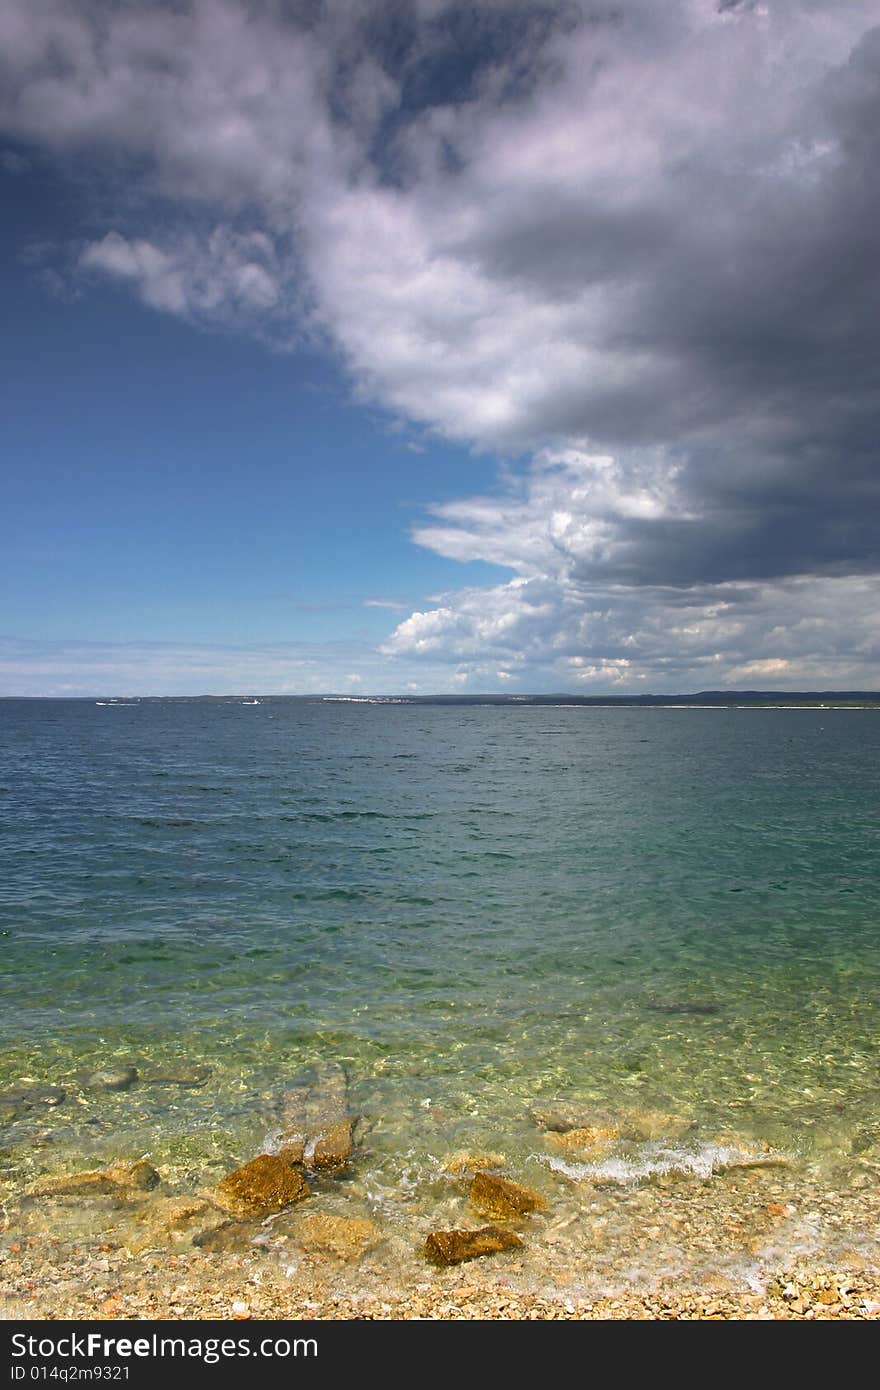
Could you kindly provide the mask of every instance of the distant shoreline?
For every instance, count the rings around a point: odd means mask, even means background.
[[[662,708],[704,708],[823,709],[880,709],[880,691],[735,691],[704,691],[684,694],[604,695],[587,696],[563,692],[548,694],[512,694],[488,692],[477,694],[439,694],[421,695],[385,693],[355,695],[331,692],[292,695],[253,691],[190,695],[144,695],[116,692],[97,692],[88,695],[54,696],[0,695],[0,702],[129,704],[215,702],[345,704],[470,707],[475,706],[509,707]]]

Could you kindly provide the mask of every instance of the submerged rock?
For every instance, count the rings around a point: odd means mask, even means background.
[[[182,1195],[163,1198],[147,1203],[137,1215],[137,1231],[125,1241],[127,1248],[135,1253],[151,1247],[165,1246],[176,1241],[192,1237],[193,1229],[210,1217],[216,1221],[216,1210],[203,1198]]]
[[[286,1091],[279,1102],[278,1113],[282,1128],[289,1133],[298,1132],[307,1137],[349,1118],[347,1077],[343,1068],[334,1062],[315,1068],[309,1080]]]
[[[564,1133],[574,1130],[588,1129],[595,1127],[613,1127],[615,1122],[610,1112],[601,1110],[587,1103],[563,1101],[555,1103],[533,1107],[530,1111],[531,1118],[538,1128],[545,1131]]]
[[[81,1080],[82,1087],[87,1090],[95,1090],[114,1091],[127,1089],[139,1079],[138,1069],[132,1065],[99,1069],[93,1072],[83,1074]]]
[[[705,1016],[718,1015],[721,1011],[719,1005],[711,1001],[691,1000],[660,999],[648,1002],[646,1006],[651,1011],[667,1015],[682,1015]]]
[[[296,1228],[295,1237],[298,1245],[307,1252],[329,1254],[343,1262],[353,1262],[384,1239],[383,1231],[368,1219],[337,1216],[324,1213],[314,1213],[302,1217]]]
[[[619,1123],[623,1138],[649,1141],[678,1139],[692,1127],[692,1121],[685,1117],[656,1109],[650,1108],[634,1108],[620,1112]]]
[[[211,1193],[211,1201],[234,1216],[246,1216],[271,1213],[282,1209],[308,1196],[310,1191],[301,1171],[282,1156],[263,1154],[226,1176]]]
[[[341,1120],[326,1130],[320,1131],[309,1139],[304,1148],[303,1159],[305,1166],[317,1169],[331,1169],[344,1166],[349,1159],[353,1148],[351,1121]]]
[[[53,1108],[63,1103],[66,1098],[66,1092],[58,1086],[36,1083],[38,1084],[23,1084],[0,1091],[0,1109],[20,1112],[36,1107],[46,1107]]]
[[[487,1151],[457,1151],[441,1164],[441,1171],[452,1175],[502,1167],[506,1161],[503,1155]]]
[[[44,1179],[31,1187],[26,1194],[32,1197],[80,1195],[121,1195],[141,1193],[154,1189],[160,1183],[160,1174],[145,1158],[130,1164],[117,1164],[101,1169],[61,1175]]]
[[[593,1157],[607,1153],[614,1141],[620,1138],[620,1129],[612,1125],[594,1125],[564,1132],[546,1131],[543,1137],[545,1146],[554,1152],[565,1154],[584,1154]]]
[[[283,1096],[278,1108],[280,1128],[267,1138],[264,1147],[266,1152],[315,1169],[330,1169],[342,1167],[348,1162],[353,1151],[353,1118],[349,1110],[347,1080],[344,1070],[336,1064],[326,1064],[316,1069],[310,1082],[289,1089]]]
[[[206,1064],[190,1068],[184,1067],[172,1067],[152,1069],[139,1077],[143,1085],[173,1085],[185,1088],[197,1088],[203,1086],[212,1074],[212,1068]]]
[[[585,1134],[592,1131],[609,1139],[642,1140],[676,1139],[691,1128],[691,1121],[685,1117],[651,1108],[630,1108],[612,1111],[577,1102],[560,1102],[556,1104],[532,1108],[530,1113],[537,1126],[545,1131],[565,1135],[577,1132]]]
[[[211,1252],[233,1252],[245,1250],[251,1245],[255,1236],[260,1230],[259,1221],[244,1222],[232,1219],[228,1219],[196,1232],[192,1238],[192,1246]]]
[[[546,1203],[542,1196],[530,1188],[493,1174],[481,1171],[475,1174],[469,1190],[470,1201],[476,1209],[488,1215],[507,1219],[546,1209]]]
[[[723,1134],[715,1136],[710,1142],[716,1146],[716,1155],[714,1166],[716,1172],[725,1172],[733,1170],[754,1169],[789,1166],[791,1160],[788,1155],[772,1148],[767,1142],[761,1143],[734,1135]]]
[[[186,1195],[163,1198],[151,1203],[139,1214],[139,1221],[148,1226],[156,1233],[170,1234],[178,1232],[204,1218],[212,1211],[211,1204],[204,1198]]]
[[[511,1231],[492,1226],[487,1226],[475,1230],[455,1229],[432,1231],[426,1239],[424,1250],[426,1257],[437,1265],[449,1266],[522,1246],[521,1238]]]

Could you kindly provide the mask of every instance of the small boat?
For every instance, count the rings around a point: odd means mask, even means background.
[[[242,705],[253,706],[257,706],[261,704],[260,700],[256,698],[246,700],[242,700],[241,703]]]

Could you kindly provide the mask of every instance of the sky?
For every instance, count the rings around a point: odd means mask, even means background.
[[[5,0],[0,10],[0,396],[0,695],[537,692],[622,695],[724,689],[875,689],[880,687],[880,2],[866,0],[469,0]]]

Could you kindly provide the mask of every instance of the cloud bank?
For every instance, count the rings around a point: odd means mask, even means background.
[[[488,589],[465,587],[401,621],[383,647],[387,660],[431,660],[450,684],[678,688],[711,683],[876,685],[880,672],[876,610],[880,327],[880,29],[875,0],[622,1],[613,8],[580,0],[466,6],[443,0],[351,4],[200,0],[172,5],[10,0],[0,17],[0,132],[27,156],[58,159],[90,189],[90,229],[75,252],[76,277],[114,282],[159,312],[253,335],[287,349],[316,337],[334,348],[360,394],[429,433],[499,455],[496,491],[437,508],[413,538],[443,555],[509,566],[511,582]]]

